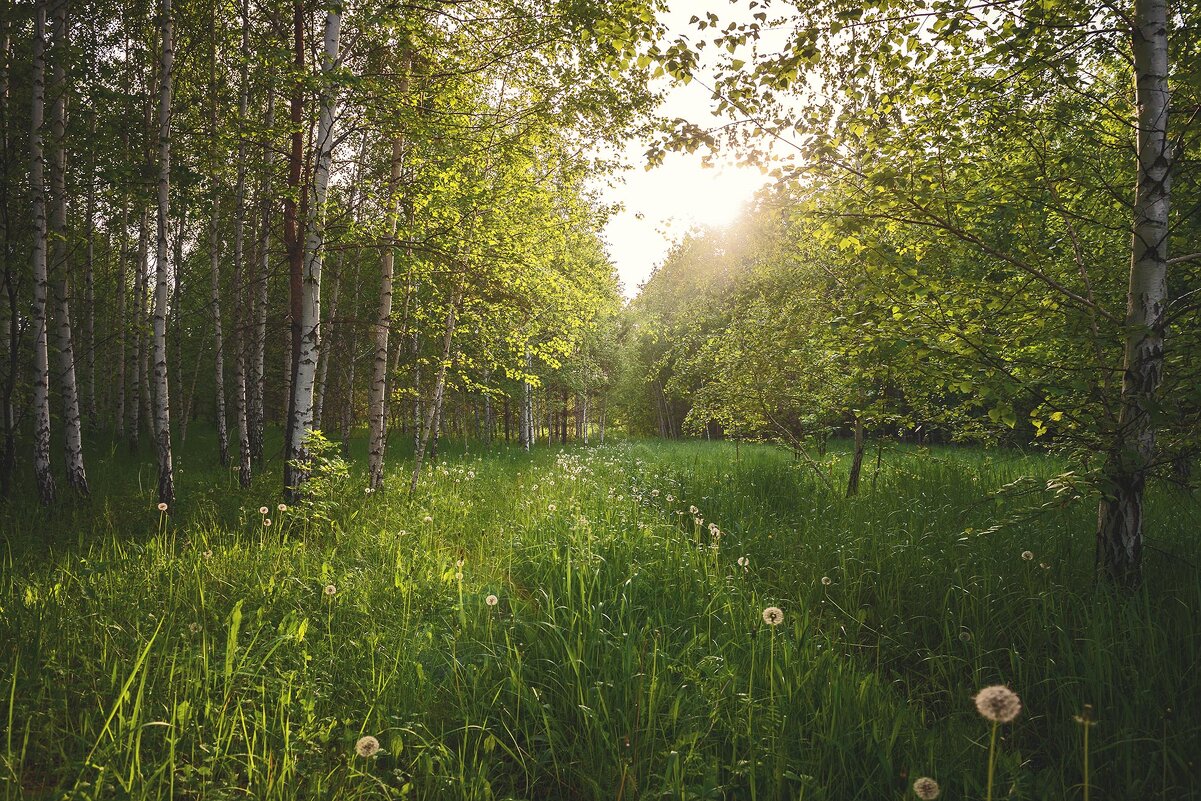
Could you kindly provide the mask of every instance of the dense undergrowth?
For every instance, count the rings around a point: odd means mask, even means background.
[[[22,501],[0,513],[4,546],[0,587],[1,795],[5,798],[261,798],[638,799],[642,798],[879,799],[911,797],[914,778],[932,775],[948,799],[984,799],[990,729],[970,701],[978,687],[1004,682],[1022,695],[1023,714],[999,730],[996,799],[1083,799],[1083,726],[1073,718],[1091,703],[1089,799],[1198,798],[1201,745],[1201,581],[1192,557],[1201,516],[1197,499],[1160,488],[1149,501],[1147,585],[1128,597],[1093,586],[1091,534],[1096,509],[1048,457],[957,449],[888,449],[878,470],[869,463],[860,497],[846,500],[785,451],[767,447],[655,442],[564,450],[460,452],[441,459],[410,498],[401,464],[382,493],[367,494],[361,477],[330,481],[310,508],[278,510],[277,476],[264,476],[248,494],[219,468],[180,470],[180,502],[168,515],[154,509],[152,467],[115,453],[102,468],[93,501],[44,513]],[[367,759],[355,755],[356,740],[376,736],[383,750]],[[764,624],[767,605],[784,611],[780,626]]]

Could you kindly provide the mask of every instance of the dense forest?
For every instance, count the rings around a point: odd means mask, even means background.
[[[0,594],[0,688],[6,696],[5,797],[540,797],[937,798],[939,783],[907,773],[917,754],[947,750],[949,797],[1199,797],[1198,575],[1195,563],[1201,375],[1201,1],[668,0],[329,0],[0,0],[0,405],[0,529],[6,546]],[[409,714],[383,745],[395,775],[355,784],[359,762],[314,756],[354,726],[336,689],[308,687],[330,706],[302,725],[263,711],[285,696],[273,658],[310,660],[300,600],[274,597],[284,553],[326,606],[312,617],[336,663],[335,633],[404,649],[426,637],[449,662],[345,667],[348,686],[433,683],[397,701]],[[679,234],[638,286],[622,286],[608,239],[623,175],[680,156],[759,169],[765,182],[735,221]],[[997,746],[998,727],[1018,717],[1005,688],[975,697],[986,721],[987,780],[974,775],[968,724],[928,731],[965,685],[1023,681],[1067,723]],[[651,688],[618,698],[600,688],[648,676],[647,637],[673,662],[672,692],[708,685],[687,664],[709,658],[750,705],[675,716]],[[895,726],[892,741],[830,740],[807,757],[777,740],[814,715],[808,665],[829,664],[827,706],[860,727]],[[332,615],[348,599],[337,576],[377,569],[404,608],[401,630]],[[665,594],[633,603],[650,623],[612,651],[599,608],[645,567]],[[555,713],[516,666],[544,623],[564,639],[538,658],[575,672]],[[503,648],[514,681],[509,702],[551,716],[535,726],[496,712],[470,650]],[[862,574],[844,611],[830,575],[806,577],[840,540],[840,561],[874,565],[891,597]],[[202,644],[154,645],[167,618],[183,626],[191,594],[223,598],[221,611],[195,620]],[[958,575],[1008,550],[1056,575],[1057,589],[1036,590],[1030,574]],[[1116,665],[1140,647],[1162,662],[1147,709],[1122,706],[1142,689]],[[1116,734],[1090,780],[1088,733],[1099,694],[1108,696]],[[166,698],[179,655],[196,646],[205,657],[184,709]],[[690,84],[709,99],[703,119],[668,115],[663,101]],[[1018,641],[993,618],[1007,610],[1066,639]],[[768,627],[746,649],[728,626],[741,603]],[[921,601],[904,588],[925,566],[956,573]],[[237,651],[255,597],[267,652]],[[230,565],[219,589],[200,574],[226,534]],[[157,624],[111,623],[105,615],[155,608]],[[885,630],[893,622],[932,651],[919,658]],[[300,789],[280,789],[304,765],[328,771]],[[602,665],[589,696],[581,664],[589,647]],[[356,754],[371,759],[382,746],[364,722]],[[888,684],[914,689],[918,713],[888,695]],[[753,586],[750,567],[778,557],[782,567]],[[985,647],[990,649],[937,662],[936,648]],[[164,725],[142,764],[141,729]],[[702,610],[675,594],[700,589],[714,600]],[[1169,744],[1167,696],[1184,715]],[[31,733],[38,715],[66,744]],[[472,588],[463,560],[489,565]],[[1076,774],[1076,730],[1083,731],[1083,776]],[[187,585],[161,607],[154,589]],[[959,631],[930,624],[962,615]]]

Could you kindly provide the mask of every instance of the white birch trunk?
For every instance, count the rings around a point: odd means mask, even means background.
[[[153,321],[154,379],[155,383],[154,406],[154,429],[159,467],[158,494],[160,502],[170,504],[174,499],[173,471],[170,432],[170,413],[166,335],[168,308],[168,224],[170,172],[170,121],[173,75],[172,0],[161,0],[161,49],[158,129],[159,169],[157,196],[157,240]]]
[[[259,267],[255,282],[255,292],[253,304],[253,330],[252,353],[249,361],[248,420],[251,456],[253,462],[262,463],[264,453],[265,415],[265,362],[266,328],[268,304],[268,280],[270,264],[269,240],[272,204],[271,191],[271,180],[273,153],[270,133],[265,136],[262,148],[263,172],[259,187],[260,219],[258,249]],[[269,86],[264,124],[268,132],[274,127],[274,93]]]
[[[325,29],[319,116],[314,159],[314,175],[305,246],[305,261],[301,292],[300,347],[297,360],[296,379],[292,388],[293,414],[289,422],[291,451],[287,471],[286,489],[293,500],[307,477],[310,457],[307,448],[307,437],[313,425],[313,399],[318,352],[320,347],[320,290],[327,191],[333,151],[336,92],[332,73],[338,68],[341,18],[341,6],[333,6],[327,13]]]
[[[242,60],[240,80],[238,123],[240,133],[237,150],[237,175],[235,189],[235,208],[233,226],[233,276],[234,298],[233,320],[235,343],[234,403],[239,447],[239,484],[244,489],[250,486],[252,475],[247,377],[247,324],[251,318],[247,312],[250,306],[248,287],[243,287],[243,276],[251,274],[244,264],[246,157],[246,141],[244,133],[249,103],[249,14],[248,1],[244,0],[241,11],[242,19],[240,53]]]
[[[450,361],[450,357],[457,318],[457,309],[462,297],[462,287],[454,291],[445,322],[442,354],[433,390],[433,395],[422,426],[415,455],[415,464],[409,489],[415,492],[417,487],[427,446],[436,433],[440,421],[441,409],[445,392],[446,376]]]
[[[226,406],[224,376],[224,335],[222,323],[220,300],[220,263],[218,225],[218,198],[214,179],[214,188],[212,194],[208,238],[210,261],[210,304],[212,316],[215,354],[214,359],[214,384],[215,418],[217,432],[220,464],[225,468],[230,464],[229,439],[226,415]],[[211,122],[215,129],[217,116],[213,113]]]
[[[386,439],[386,413],[388,362],[394,276],[395,237],[398,229],[399,207],[399,194],[403,149],[403,138],[397,134],[392,141],[390,174],[389,178],[388,239],[384,245],[381,260],[380,297],[374,328],[375,350],[369,397],[368,425],[369,429],[369,484],[374,489],[380,488],[383,482]],[[407,90],[402,81],[402,92]]]
[[[56,343],[58,351],[64,437],[64,454],[67,483],[80,494],[86,496],[88,488],[83,456],[81,411],[75,364],[74,343],[70,315],[65,179],[66,161],[65,141],[66,111],[66,67],[68,41],[67,30],[67,0],[57,0],[53,18],[53,56],[50,127],[51,132],[50,189],[50,213],[49,228],[52,241],[51,262],[57,298]]]
[[[1118,427],[1105,466],[1106,483],[1098,510],[1096,568],[1119,585],[1134,586],[1140,581],[1144,490],[1147,470],[1155,458],[1155,431],[1148,411],[1155,407],[1163,373],[1169,227],[1170,178],[1173,154],[1167,131],[1170,100],[1169,87],[1168,12],[1166,0],[1135,0],[1132,36],[1137,140],[1137,172],[1133,213],[1133,235],[1125,329],[1124,366]]]
[[[46,197],[43,142],[45,84],[46,1],[40,0],[36,6],[33,44],[31,126],[31,160],[30,179],[33,233],[32,260],[34,306],[33,315],[34,373],[33,377],[34,467],[41,503],[47,506],[54,502],[56,491],[50,461],[50,439],[51,429],[49,389],[48,316],[49,279],[48,275]]]

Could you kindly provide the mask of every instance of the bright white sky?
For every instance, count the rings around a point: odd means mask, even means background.
[[[624,210],[612,217],[604,232],[610,256],[620,275],[627,299],[636,295],[639,287],[666,255],[672,243],[695,226],[723,226],[734,220],[753,194],[770,179],[755,167],[737,167],[732,160],[714,160],[714,168],[702,168],[702,153],[669,153],[662,165],[645,171],[646,141],[629,142],[621,153],[633,168],[618,178],[621,182],[601,190],[606,201],[624,204]],[[682,117],[702,127],[713,127],[724,122],[709,113],[713,103],[709,92],[695,80],[686,86],[670,85],[660,113],[667,117]],[[689,22],[690,17],[711,11],[724,21],[749,14],[744,4],[732,7],[729,0],[672,0],[672,8],[663,18],[668,28],[668,42],[684,32],[695,43],[700,34]],[[703,83],[713,85],[703,68],[697,74]]]

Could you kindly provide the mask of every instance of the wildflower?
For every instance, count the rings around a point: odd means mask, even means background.
[[[169,505],[164,502],[159,502],[157,506],[158,511],[163,512],[167,511]]]
[[[665,497],[668,502],[673,502],[675,499],[673,495],[669,494]]]
[[[379,741],[373,736],[368,735],[360,738],[356,743],[355,748],[356,753],[361,757],[368,758],[376,754],[380,749]]]
[[[652,497],[658,497],[660,493],[661,492],[657,489],[653,489],[651,492]]]
[[[460,558],[460,559],[456,560],[456,567],[458,568],[462,568],[464,564],[464,559]]]
[[[265,527],[269,527],[273,524],[270,518],[263,518],[263,526]]]
[[[1031,551],[1027,550],[1021,553],[1021,558],[1026,561],[1030,561],[1034,559],[1034,555]]]
[[[423,517],[423,523],[428,524],[432,523],[433,519],[431,515],[427,515]]]
[[[913,790],[916,796],[923,801],[931,801],[938,798],[941,792],[940,786],[934,779],[927,777],[921,777],[916,780],[913,786]]]
[[[710,532],[716,533],[720,531],[720,530],[716,523],[710,522],[708,526]]]
[[[374,492],[374,488],[370,487],[365,487],[364,489],[364,493],[367,494],[371,494]]]
[[[699,510],[695,505],[691,505],[689,508],[689,512],[694,515],[694,516],[699,514]]]
[[[494,594],[491,594],[486,597],[485,601],[488,606],[496,606],[499,601],[498,597]]]
[[[1091,726],[1096,724],[1096,721],[1093,717],[1093,708],[1091,704],[1084,704],[1081,714],[1073,716],[1073,719],[1078,723],[1085,726]]]
[[[456,572],[455,577],[457,581],[462,581],[463,579],[463,573],[461,572]]]
[[[552,512],[556,511],[556,507],[557,508],[555,504],[552,503],[548,505],[548,511]]]
[[[286,512],[288,508],[286,504],[282,503],[281,503],[277,505],[277,510],[282,513],[282,512]]]
[[[332,596],[336,594],[337,590],[336,585],[332,584],[327,584],[324,588],[323,592],[327,596]]]
[[[1050,565],[1046,563],[1040,562],[1040,568],[1041,568],[1045,570],[1049,570],[1050,569]]]
[[[269,510],[267,506],[261,506],[258,510],[260,514],[264,516],[268,514]]]
[[[697,517],[695,517],[694,520],[695,525],[699,527],[703,524],[703,518]]]
[[[783,612],[779,607],[771,606],[764,609],[762,613],[763,620],[770,626],[775,626],[780,624],[783,620]]]
[[[1007,723],[1013,721],[1021,711],[1021,704],[1019,696],[1005,685],[993,685],[980,690],[974,698],[975,705],[979,713],[988,720],[999,723]]]
[[[211,558],[213,555],[213,551],[210,549],[203,551],[202,555],[206,560]]]
[[[737,564],[745,569],[749,569],[749,558],[746,556],[742,556],[737,559]]]
[[[821,584],[824,586],[830,586],[832,583],[832,579],[826,575],[821,578]]]

